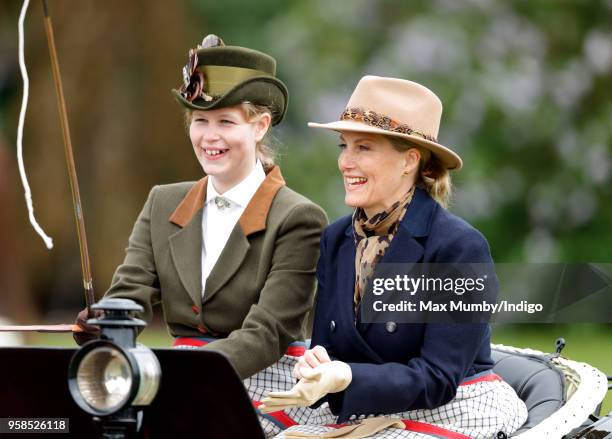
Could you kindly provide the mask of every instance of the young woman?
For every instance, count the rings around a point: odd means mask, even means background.
[[[152,189],[130,237],[125,260],[117,269],[105,297],[131,298],[145,308],[144,319],[150,320],[153,306],[161,304],[168,329],[177,346],[196,346],[224,353],[244,380],[253,400],[260,401],[264,390],[258,385],[273,382],[275,388],[286,390],[294,384],[290,371],[304,347],[293,343],[306,337],[306,319],[314,301],[315,267],[319,252],[320,233],[328,222],[322,208],[287,187],[265,139],[270,127],[279,123],[287,110],[287,88],[275,75],[276,61],[269,55],[243,47],[225,46],[217,36],[209,35],[198,48],[189,50],[189,61],[183,70],[184,84],[174,95],[185,111],[192,146],[206,176],[199,181],[156,186]],[[87,314],[83,310],[76,321],[90,333],[75,334],[81,344],[95,329],[85,324]]]
[[[405,324],[395,322],[371,323],[363,321],[359,306],[376,266],[383,263],[407,264],[418,263],[492,263],[488,245],[483,235],[467,223],[445,210],[451,190],[449,170],[461,168],[462,162],[457,154],[436,141],[443,105],[434,93],[419,84],[399,79],[366,76],[360,81],[339,121],[327,124],[308,124],[313,127],[331,129],[340,132],[339,168],[344,180],[346,204],[355,208],[354,213],[335,222],[324,231],[317,271],[318,290],[312,346],[298,361],[293,373],[300,381],[291,391],[273,392],[264,401],[264,411],[288,410],[288,414],[308,425],[295,426],[285,431],[286,438],[323,434],[341,437],[336,424],[354,423],[365,418],[378,417],[345,428],[349,437],[422,438],[430,437],[459,438],[492,438],[501,430],[509,435],[523,424],[527,416],[525,405],[510,387],[491,371],[489,323],[450,324],[427,321]],[[314,409],[295,408],[313,405]]]

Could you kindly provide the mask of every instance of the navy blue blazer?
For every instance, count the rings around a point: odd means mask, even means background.
[[[493,364],[490,354],[490,327],[487,323],[453,324],[435,324],[355,323],[353,304],[355,273],[355,245],[350,214],[328,226],[322,234],[320,258],[317,267],[318,291],[311,346],[323,345],[332,358],[346,362],[351,366],[353,378],[351,384],[342,392],[331,394],[319,401],[315,407],[327,400],[339,423],[364,415],[397,413],[409,410],[438,407],[453,399],[460,383],[467,377],[491,369]],[[448,263],[492,263],[489,247],[483,235],[463,220],[446,211],[424,191],[417,189],[397,232],[381,261],[397,263],[431,262]]]

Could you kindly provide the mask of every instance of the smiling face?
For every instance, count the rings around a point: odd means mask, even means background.
[[[205,111],[197,110],[192,112],[189,134],[196,155],[205,173],[213,177],[216,190],[222,193],[230,189],[248,176],[255,166],[257,157],[256,146],[263,138],[270,125],[270,115],[264,115],[253,122],[248,121],[242,108],[237,106]]]
[[[352,132],[343,132],[340,137],[340,153],[338,159],[338,165],[344,179],[345,195],[345,202],[348,206],[363,208],[369,217],[388,208],[395,202],[402,198],[415,182],[420,158],[420,153],[416,147],[401,152],[394,147],[388,138],[382,135]]]

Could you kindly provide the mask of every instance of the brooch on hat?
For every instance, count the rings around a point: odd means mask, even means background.
[[[196,49],[190,49],[188,55],[188,62],[183,68],[182,72],[183,76],[183,84],[179,90],[181,94],[187,101],[191,102],[199,97],[208,102],[212,101],[213,97],[209,95],[204,91],[205,83],[205,78],[203,72],[197,71],[198,63],[197,49],[213,47],[224,46],[224,43],[222,39],[215,35],[212,34],[207,36],[203,39],[202,43],[198,45]]]

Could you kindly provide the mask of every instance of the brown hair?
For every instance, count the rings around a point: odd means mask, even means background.
[[[452,185],[450,173],[448,169],[444,167],[440,160],[429,150],[405,139],[395,136],[387,136],[393,146],[399,151],[405,151],[412,148],[417,148],[421,154],[421,157],[415,183],[417,187],[421,187],[435,200],[445,208],[449,205],[452,193]]]
[[[257,142],[256,147],[257,158],[259,159],[266,171],[274,166],[275,166],[276,156],[276,150],[272,145],[276,144],[277,141],[272,134],[270,127],[261,141]],[[246,120],[250,123],[256,122],[266,113],[272,116],[272,111],[267,106],[259,105],[248,102],[244,102],[239,104],[244,113]],[[193,110],[188,108],[184,113],[184,120],[185,128],[188,134],[191,122]]]

